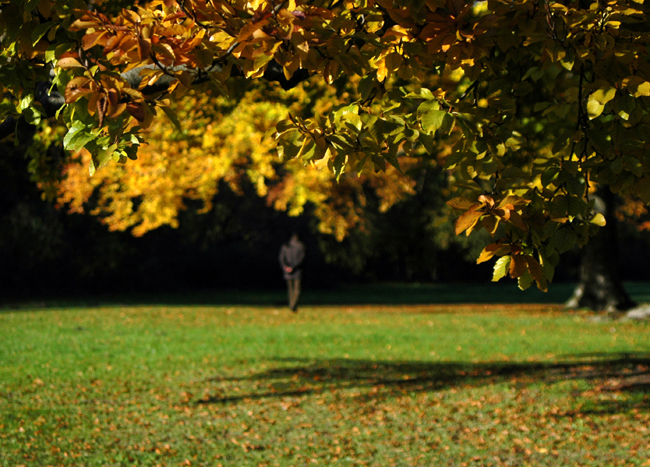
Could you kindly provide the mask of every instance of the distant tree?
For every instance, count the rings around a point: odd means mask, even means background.
[[[345,181],[344,174],[386,171],[383,180],[404,184],[404,166],[414,159],[444,159],[450,187],[457,194],[448,204],[461,213],[454,226],[457,234],[485,229],[498,238],[480,254],[479,263],[496,258],[493,280],[513,276],[523,290],[534,283],[545,291],[562,253],[587,242],[606,222],[603,214],[594,210],[597,186],[623,197],[650,201],[650,163],[648,157],[650,74],[647,48],[650,30],[644,3],[634,0],[549,2],[493,0],[484,3],[455,0],[231,1],[156,0],[109,17],[77,1],[0,1],[2,30],[0,79],[4,97],[0,110],[0,138],[14,131],[17,121],[35,125],[56,112],[68,128],[63,145],[87,162],[91,175],[114,160],[123,163],[136,156],[159,109],[180,124],[170,104],[188,99],[190,87],[209,82],[215,95],[237,95],[240,79],[272,81],[289,90],[305,82],[331,86],[332,101],[309,116],[292,110],[266,134],[276,143],[282,162],[298,161],[310,168],[329,169],[336,179]],[[162,152],[163,164],[171,168],[174,158]]]

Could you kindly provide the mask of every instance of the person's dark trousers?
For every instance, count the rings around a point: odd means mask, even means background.
[[[294,279],[287,279],[288,291],[288,296],[289,306],[292,311],[296,312],[301,290],[301,278],[296,278]]]

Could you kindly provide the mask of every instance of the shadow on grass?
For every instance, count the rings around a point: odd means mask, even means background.
[[[457,387],[475,387],[506,382],[521,388],[536,383],[551,384],[571,379],[588,381],[596,392],[623,391],[638,391],[650,394],[650,354],[613,354],[603,353],[566,356],[562,361],[553,363],[531,362],[494,362],[476,363],[454,362],[398,362],[342,359],[324,360],[310,360],[298,358],[275,360],[282,363],[296,365],[239,377],[212,377],[207,380],[222,386],[215,395],[205,397],[196,404],[216,404],[235,403],[248,400],[302,396],[348,389],[371,389],[359,393],[361,400],[384,399],[402,394],[441,390]],[[640,400],[607,401],[600,404],[592,404],[579,409],[584,413],[620,413],[636,408],[650,411],[650,399],[644,394]],[[245,382],[253,383],[257,390],[243,394],[230,392],[229,385],[238,386]]]

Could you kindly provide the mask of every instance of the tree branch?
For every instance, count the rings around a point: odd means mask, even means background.
[[[271,60],[268,65],[263,77],[270,82],[278,82],[284,90],[291,89],[312,75],[306,70],[298,69],[289,80],[285,77],[282,66],[276,60]],[[186,66],[180,66],[164,69],[167,73],[159,78],[155,83],[146,86],[141,90],[145,96],[167,91],[176,78],[172,73],[183,71],[192,71],[196,76],[192,84],[197,85],[210,80],[206,75],[200,75],[197,71]],[[36,87],[35,100],[43,106],[47,119],[55,116],[57,111],[65,104],[65,98],[56,90],[50,91],[51,83],[39,82]],[[121,74],[122,78],[134,89],[139,89],[143,79],[140,73],[146,69],[162,69],[154,63],[135,68]],[[0,140],[12,135],[15,131],[17,122],[25,123],[23,118],[8,117],[0,125]],[[231,76],[244,76],[238,68],[234,68]],[[220,65],[215,64],[210,71],[220,71]]]

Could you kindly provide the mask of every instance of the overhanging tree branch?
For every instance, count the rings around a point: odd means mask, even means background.
[[[185,66],[179,66],[165,69],[166,73],[153,83],[144,87],[141,92],[146,96],[166,92],[177,79],[173,74],[183,72],[190,72],[196,76],[191,85],[197,85],[209,81],[208,74],[201,73],[195,69]],[[65,103],[65,98],[56,89],[52,89],[51,83],[39,82],[36,87],[35,100],[42,105],[47,118],[55,117],[56,113]],[[267,66],[263,78],[270,82],[277,82],[285,90],[290,90],[312,75],[304,69],[297,70],[290,79],[286,78],[282,67],[276,60],[271,60]],[[159,65],[149,64],[122,73],[121,77],[134,89],[139,89],[144,78],[141,73],[145,70],[163,70]],[[18,118],[9,117],[0,123],[0,141],[15,133],[17,126],[28,125],[23,116]],[[244,76],[242,72],[236,68],[231,73],[232,77]],[[221,71],[221,66],[216,64],[207,72]]]

